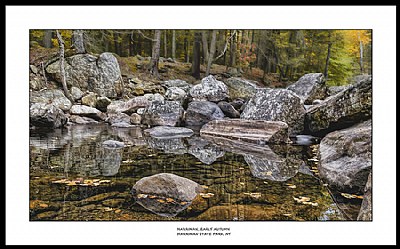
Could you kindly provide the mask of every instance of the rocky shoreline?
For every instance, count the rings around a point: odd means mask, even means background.
[[[76,124],[84,124],[107,123],[112,126],[126,128],[135,127],[152,128],[146,132],[152,137],[167,137],[198,133],[205,139],[217,140],[223,143],[235,143],[237,139],[252,144],[291,144],[289,137],[311,135],[319,138],[320,144],[318,151],[318,168],[321,178],[329,187],[343,192],[369,196],[363,204],[358,219],[371,220],[370,183],[372,168],[372,77],[367,75],[356,77],[355,83],[341,89],[327,87],[322,73],[308,73],[286,88],[261,88],[249,80],[233,77],[224,82],[211,75],[205,77],[197,84],[193,85],[182,80],[169,80],[153,86],[155,90],[151,93],[136,91],[136,97],[125,94],[128,88],[137,88],[134,81],[127,85],[123,82],[118,62],[110,52],[96,56],[88,54],[79,54],[66,58],[66,76],[74,104],[65,95],[61,89],[43,89],[34,84],[42,72],[31,65],[30,70],[31,89],[30,96],[30,127],[45,127],[57,129]],[[45,68],[46,74],[56,82],[60,81],[59,66],[56,60]],[[255,158],[246,158],[246,160],[257,164],[261,168],[268,167]]]

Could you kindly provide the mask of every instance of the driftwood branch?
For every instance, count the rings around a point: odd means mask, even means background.
[[[229,42],[236,33],[236,30],[234,30],[234,31],[231,35],[227,40],[226,42],[223,50],[222,53],[215,58],[214,59],[213,61],[215,61],[222,57],[226,52],[228,45]]]
[[[47,88],[48,84],[46,74],[44,63],[43,61],[39,64],[41,65],[43,77],[44,77],[45,85]]]
[[[74,102],[73,98],[69,91],[66,83],[66,79],[64,63],[64,50],[65,52],[64,46],[64,42],[58,30],[56,30],[57,39],[59,44],[59,53],[60,67],[61,81],[65,95],[73,104]]]

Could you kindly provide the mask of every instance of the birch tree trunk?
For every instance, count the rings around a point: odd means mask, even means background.
[[[51,48],[52,46],[52,30],[44,30],[43,44],[45,48]]]
[[[167,58],[167,30],[164,30],[164,58]]]
[[[73,104],[74,102],[74,100],[68,89],[66,81],[65,69],[64,64],[64,42],[58,30],[56,30],[56,33],[59,45],[59,53],[60,67],[61,81],[65,95]]]

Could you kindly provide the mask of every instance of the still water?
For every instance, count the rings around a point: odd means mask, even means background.
[[[30,221],[42,220],[89,221],[95,220],[110,221],[149,221],[158,220],[181,221],[207,221],[294,220],[309,221],[342,220],[346,219],[332,198],[327,187],[320,182],[315,165],[316,145],[307,146],[291,145],[269,146],[239,144],[231,141],[207,140],[196,135],[184,138],[160,139],[144,136],[141,127],[125,128],[118,128],[102,125],[74,125],[63,129],[49,130],[33,129],[30,133]],[[139,179],[159,173],[171,173],[192,180],[203,186],[203,191],[188,205],[168,215],[157,213],[157,209],[151,206],[153,202],[146,206],[137,202],[131,192],[132,187]],[[124,142],[123,147],[104,146],[103,142],[109,140]],[[168,205],[167,201],[159,201],[158,205]]]

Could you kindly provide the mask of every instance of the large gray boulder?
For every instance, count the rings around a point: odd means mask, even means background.
[[[344,128],[349,127],[361,121],[370,119],[372,115],[372,78],[370,77],[362,77],[360,81],[335,95],[327,98],[319,104],[311,107],[307,110],[305,124],[306,122],[306,128],[311,134],[322,135],[339,128]]]
[[[321,73],[311,73],[303,76],[296,82],[288,86],[287,89],[292,91],[298,95],[302,99],[303,103],[307,105],[312,104],[314,100],[319,99],[325,99],[327,96],[327,88],[325,84],[326,81],[324,75]]]
[[[225,101],[222,101],[218,103],[218,105],[223,112],[227,117],[234,118],[238,118],[240,117],[240,113],[229,103]]]
[[[224,82],[227,86],[229,91],[229,95],[231,99],[240,98],[244,99],[248,99],[254,96],[254,95],[257,91],[257,82],[241,78],[235,77],[233,77],[228,79]]]
[[[195,198],[200,192],[202,188],[199,184],[189,179],[168,173],[161,173],[151,176],[142,178],[134,185],[131,192],[133,194],[135,201],[145,208],[159,215],[169,217],[173,217],[188,207]]]
[[[183,80],[176,79],[174,80],[168,80],[161,83],[162,86],[168,89],[169,88],[174,87],[179,88],[185,91],[186,93],[189,92],[189,91],[192,86],[192,85]]]
[[[217,104],[207,101],[194,101],[189,103],[188,107],[185,114],[185,125],[191,127],[199,127],[199,128],[206,123],[207,123],[212,120],[222,119],[224,118],[224,114]]]
[[[176,200],[189,202],[193,200],[200,192],[202,188],[199,184],[189,179],[176,175],[169,173],[160,173],[158,174],[143,178],[136,182],[132,189],[132,193],[137,194],[151,194],[160,196],[164,197],[168,197]]]
[[[178,101],[181,103],[183,103],[187,95],[187,93],[181,88],[175,87],[172,87],[168,88],[165,94],[165,99],[173,101]]]
[[[114,55],[112,53],[104,52],[98,57],[88,54],[78,54],[66,58],[65,68],[66,80],[69,87],[74,86],[84,91],[88,90],[96,93],[100,96],[104,96],[113,98],[117,96],[116,85],[121,85],[122,83],[121,73],[118,62]],[[61,82],[60,68],[59,61],[56,61],[46,67],[46,72],[59,82]]]
[[[30,92],[30,104],[39,103],[51,104],[59,108],[64,111],[68,111],[71,108],[72,104],[70,100],[64,95],[63,91],[56,89],[47,89],[49,90],[38,91],[34,91]]]
[[[149,106],[145,108],[142,118],[142,123],[152,126],[178,126],[181,122],[182,117],[184,112],[184,110],[180,103],[175,101],[164,101],[166,102],[153,101]]]
[[[276,121],[281,121],[287,123],[289,130],[289,134],[301,134],[304,129],[304,121],[305,109],[300,97],[291,91],[286,89],[261,89],[249,100],[240,116],[241,119]]]
[[[372,172],[371,172],[368,177],[368,179],[365,187],[364,190],[363,200],[361,206],[357,219],[358,220],[368,221],[372,221]]]
[[[372,134],[371,120],[369,120],[349,128],[332,132],[326,135],[321,141],[319,149],[319,155],[320,161],[318,166],[320,177],[333,188],[337,189],[342,192],[351,193],[362,193],[366,183],[367,179],[372,167],[372,146],[371,142]]]
[[[144,134],[150,135],[150,136],[158,138],[169,138],[184,137],[188,137],[192,136],[194,132],[191,129],[183,127],[160,126],[157,126],[150,129],[148,129],[144,130]]]
[[[229,97],[229,92],[227,86],[221,81],[216,80],[215,76],[209,75],[201,80],[201,83],[194,86],[190,89],[190,95],[194,100],[203,101],[207,101],[218,102],[224,100]]]
[[[199,134],[203,137],[213,136],[214,137],[224,137],[228,139],[234,139],[256,144],[265,144],[269,143],[271,144],[288,143],[289,139],[288,132],[288,126],[286,123],[278,121],[252,120],[234,119],[226,119],[222,120],[214,120],[209,122],[202,127]]]
[[[30,124],[34,126],[41,127],[59,128],[64,126],[67,122],[67,118],[62,110],[56,106],[52,104],[48,104],[39,102],[40,103],[35,103],[31,105],[30,110]]]

